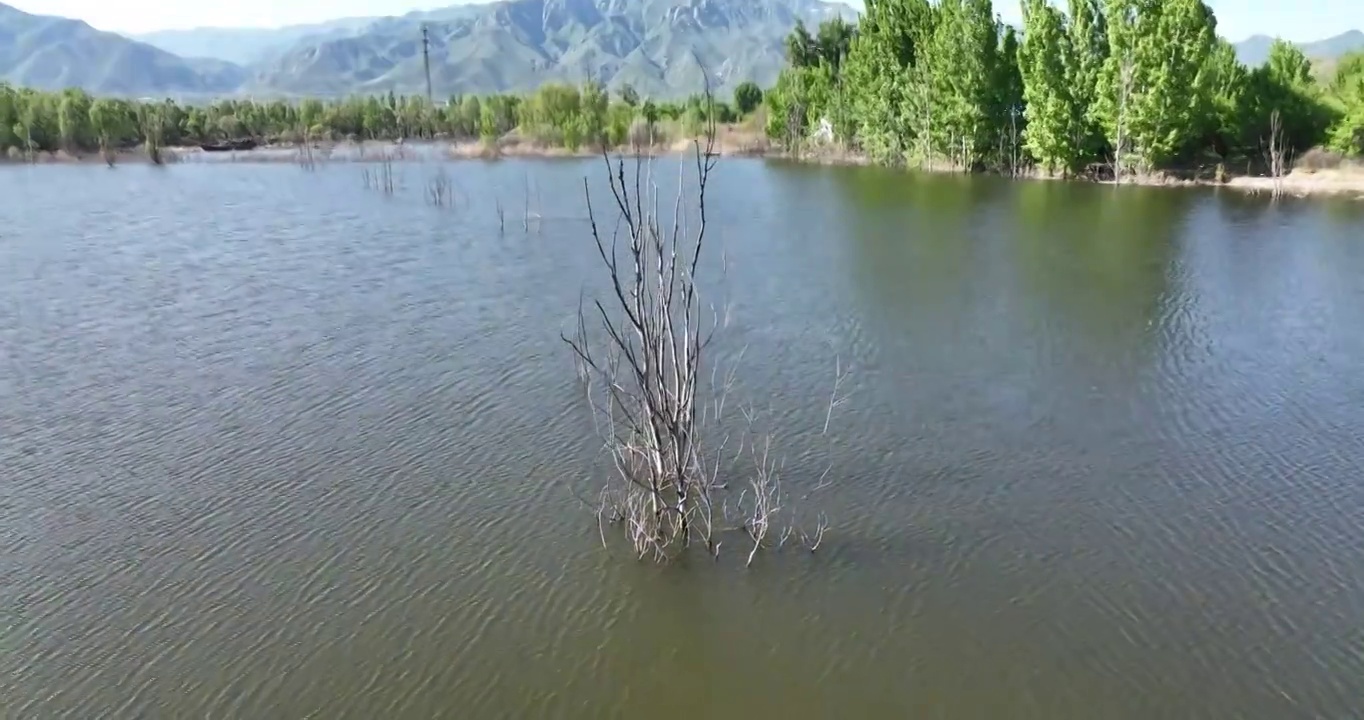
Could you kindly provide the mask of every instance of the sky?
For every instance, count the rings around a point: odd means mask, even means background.
[[[203,26],[238,26],[271,27],[315,22],[342,17],[397,15],[414,10],[431,9],[456,4],[463,0],[235,0],[227,5],[179,0],[0,0],[27,12],[79,18],[100,29],[128,33]],[[1352,29],[1364,29],[1364,0],[1207,0],[1217,14],[1220,34],[1234,41],[1256,34],[1277,35],[1293,41],[1318,40]],[[1019,23],[1019,3],[1015,0],[994,0],[997,10],[1006,22]],[[849,4],[860,7],[860,0],[850,0]]]

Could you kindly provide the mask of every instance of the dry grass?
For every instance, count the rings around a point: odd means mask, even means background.
[[[137,147],[105,151],[97,151],[86,154],[74,154],[63,150],[51,151],[36,151],[30,154],[19,148],[9,147],[4,154],[0,154],[0,164],[14,163],[19,164],[87,164],[146,163],[167,164],[181,161],[187,154],[197,151],[183,148],[158,148],[154,159],[142,145]]]
[[[1293,171],[1308,174],[1324,171],[1348,170],[1364,171],[1357,160],[1353,160],[1340,153],[1328,149],[1317,147],[1309,150],[1298,157],[1293,164]]]
[[[1336,169],[1309,171],[1296,170],[1277,180],[1279,194],[1301,197],[1316,195],[1340,195],[1364,198],[1364,168],[1357,165],[1349,165]],[[1275,194],[1276,178],[1243,176],[1230,179],[1227,186],[1256,194],[1264,193]]]

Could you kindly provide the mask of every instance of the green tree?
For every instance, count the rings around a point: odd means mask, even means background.
[[[1005,26],[1001,39],[994,85],[997,96],[994,121],[999,127],[999,154],[997,161],[1000,167],[1015,173],[1022,161],[1021,153],[1022,139],[1026,131],[1025,114],[1025,90],[1019,60],[1020,48],[1016,32],[1012,26]]]
[[[739,114],[746,116],[758,108],[762,104],[763,93],[760,87],[752,81],[745,81],[736,87],[734,94],[734,105]]]
[[[1026,128],[1024,135],[1025,147],[1047,172],[1069,172],[1077,169],[1081,159],[1081,152],[1074,129],[1075,120],[1081,113],[1067,75],[1066,59],[1071,53],[1071,37],[1067,32],[1064,18],[1058,10],[1045,0],[1026,0],[1023,7],[1024,26],[1023,41],[1019,50],[1019,61],[1024,88]]]
[[[584,120],[582,116],[582,97],[579,89],[568,85],[550,84],[543,86],[527,99],[520,109],[521,126],[541,142],[561,145],[575,151],[580,147],[584,139]]]
[[[931,33],[933,10],[926,0],[867,0],[859,31],[852,42],[843,72],[854,124],[853,133],[856,142],[873,157],[883,162],[902,163],[917,134],[925,93],[917,92],[926,73],[926,45]]]
[[[999,127],[993,121],[997,95],[996,88],[999,38],[990,0],[941,0],[938,8],[939,16],[931,47],[933,61],[941,71],[933,73],[933,99],[938,105],[938,121],[933,134],[936,147],[960,166],[969,168],[994,147]]]
[[[1155,169],[1176,158],[1200,133],[1206,123],[1201,113],[1208,106],[1202,102],[1200,73],[1215,45],[1215,19],[1211,10],[1199,0],[1108,0],[1107,11],[1109,54],[1104,66],[1099,97],[1099,112],[1111,145],[1115,148],[1119,168]]]
[[[485,142],[491,142],[496,140],[502,134],[499,130],[499,124],[495,106],[491,103],[481,104],[478,135]]]
[[[313,98],[309,98],[304,100],[300,103],[297,111],[299,123],[304,126],[310,128],[324,120],[326,108],[320,100]]]
[[[1339,109],[1338,117],[1329,130],[1329,145],[1339,152],[1355,155],[1364,154],[1364,53],[1352,53],[1340,59],[1329,87],[1330,92]]]
[[[1282,128],[1282,143],[1294,151],[1302,151],[1316,145],[1333,121],[1331,109],[1324,104],[1320,91],[1313,79],[1310,62],[1299,48],[1283,40],[1275,40],[1271,46],[1268,62],[1251,72],[1247,80],[1248,101],[1245,113],[1249,125],[1245,130],[1248,145],[1267,144],[1273,123],[1272,119],[1277,112]]]
[[[797,20],[797,24],[786,40],[786,54],[788,63],[794,68],[806,68],[818,64],[820,57],[818,44],[809,32],[802,20]]]
[[[856,32],[855,26],[845,21],[840,17],[836,17],[821,23],[816,32],[814,51],[817,58],[816,62],[823,62],[832,66],[835,76],[839,73],[844,60],[850,52],[851,44]]]
[[[129,133],[125,121],[127,116],[114,100],[101,98],[92,102],[88,111],[90,127],[97,140],[100,151],[107,154],[123,141]]]
[[[242,137],[243,131],[243,124],[236,115],[224,115],[219,117],[216,124],[218,132],[224,137],[228,139],[234,139]]]
[[[817,124],[828,106],[833,84],[831,67],[826,65],[791,67],[783,71],[774,87],[765,94],[764,101],[768,109],[766,132],[769,137],[779,142],[789,151],[795,150]],[[689,127],[689,120],[694,111],[689,106],[687,119],[683,121],[688,133],[693,133],[699,129],[699,123]]]
[[[467,95],[459,103],[452,124],[452,131],[456,136],[465,137],[477,136],[482,134],[481,126],[484,110],[484,106],[480,98],[474,95]]]
[[[1069,53],[1065,56],[1067,82],[1072,101],[1072,110],[1076,113],[1071,130],[1073,137],[1072,143],[1084,161],[1099,156],[1103,141],[1103,130],[1095,111],[1102,68],[1108,56],[1109,44],[1101,0],[1069,0]]]
[[[600,147],[608,144],[608,119],[609,97],[605,88],[600,83],[586,82],[580,92],[580,118],[581,136],[584,142],[596,147]]]
[[[19,118],[17,110],[17,93],[9,84],[0,82],[0,154],[9,148],[18,146],[18,139],[14,132],[14,128],[18,123]]]
[[[74,152],[89,144],[87,139],[90,134],[88,128],[89,110],[91,106],[91,98],[81,90],[67,90],[62,93],[57,112],[58,130],[61,145],[64,149]]]
[[[1203,112],[1205,129],[1200,139],[1201,145],[1212,148],[1223,160],[1242,145],[1247,136],[1246,125],[1251,112],[1248,94],[1248,70],[1237,60],[1234,47],[1227,41],[1219,39],[1210,53],[1204,68],[1200,74],[1202,85],[1200,95],[1205,105]]]
[[[625,145],[629,138],[629,130],[635,114],[635,108],[629,104],[623,103],[610,104],[607,110],[606,133],[606,142],[608,147],[619,147]]]

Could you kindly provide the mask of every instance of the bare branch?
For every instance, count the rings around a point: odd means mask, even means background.
[[[560,335],[569,348],[614,478],[603,490],[598,507],[599,534],[604,544],[607,519],[620,523],[637,557],[663,560],[695,539],[703,542],[712,556],[719,556],[718,532],[743,529],[754,543],[747,562],[751,563],[782,509],[781,462],[771,453],[772,437],[759,444],[747,439],[760,415],[745,407],[749,428],[738,436],[739,455],[747,448],[755,465],[735,507],[743,516],[742,522],[729,528],[729,501],[715,496],[730,487],[720,479],[732,438],[722,425],[727,398],[736,382],[736,369],[706,368],[709,347],[718,327],[728,323],[728,307],[722,316],[715,306],[703,303],[698,277],[708,245],[707,193],[710,174],[716,165],[716,115],[707,77],[705,137],[694,140],[694,162],[680,164],[677,191],[670,220],[663,218],[651,160],[639,153],[632,166],[602,150],[609,199],[603,208],[596,203],[590,182],[583,180],[589,230],[608,285],[601,298],[580,298],[574,332]],[[841,402],[841,362],[824,424],[827,433],[834,410]],[[796,531],[788,527],[779,538],[784,545]],[[723,526],[717,527],[716,507]]]

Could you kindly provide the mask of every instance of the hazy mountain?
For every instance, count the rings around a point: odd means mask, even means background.
[[[580,82],[593,78],[614,87],[628,83],[644,94],[657,97],[683,95],[704,88],[703,72],[708,72],[716,92],[726,93],[745,79],[765,85],[774,81],[784,62],[784,39],[799,19],[813,25],[832,16],[856,17],[848,5],[820,0],[507,0],[487,5],[462,5],[435,11],[376,20],[363,29],[343,37],[308,38],[272,60],[255,66],[249,89],[294,94],[332,94],[350,92],[423,92],[425,84],[421,46],[421,26],[426,24],[431,40],[432,79],[436,93],[526,91],[549,81]]]
[[[166,30],[137,35],[133,38],[179,56],[213,58],[241,65],[267,61],[305,39],[322,40],[334,37],[344,37],[363,29],[377,19],[372,17],[359,18],[347,18],[312,24],[288,26],[277,28],[220,28],[208,27]]]
[[[1364,32],[1352,30],[1324,40],[1297,44],[1308,58],[1317,61],[1335,60],[1349,52],[1364,51]],[[1274,38],[1264,35],[1256,35],[1234,45],[1236,53],[1241,62],[1250,67],[1256,67],[1267,61]]]
[[[143,95],[227,93],[239,87],[248,74],[243,68],[220,60],[186,59],[116,34],[99,31],[78,20],[28,14],[0,3],[0,79],[19,85],[45,89],[80,87],[94,93],[117,95]]]

